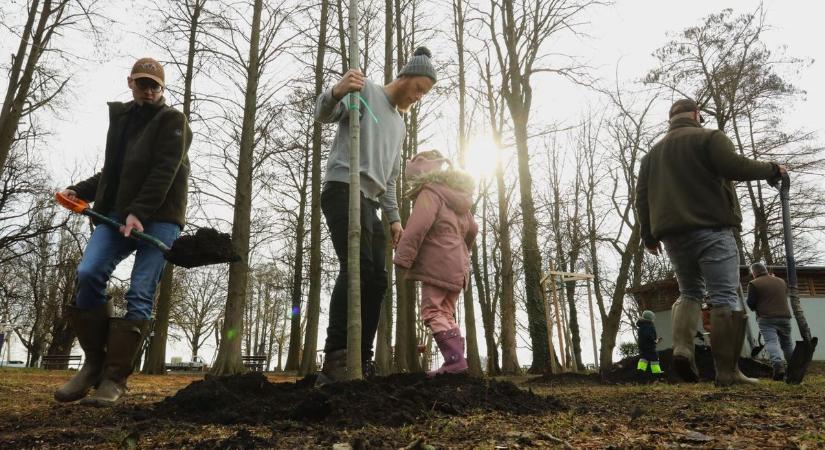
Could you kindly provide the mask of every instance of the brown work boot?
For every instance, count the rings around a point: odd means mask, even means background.
[[[93,406],[109,406],[117,403],[127,389],[126,381],[133,371],[136,359],[149,326],[149,320],[132,320],[120,318],[113,318],[110,322],[106,356],[104,364],[102,382],[92,395],[84,399],[81,403]]]
[[[695,349],[694,338],[701,313],[701,303],[688,297],[680,296],[672,307],[673,369],[683,381],[695,382],[699,380],[698,370],[695,361]]]
[[[315,387],[319,387],[324,385],[347,380],[347,349],[341,349],[325,353],[325,356],[321,372],[319,372],[315,383]]]
[[[106,342],[108,334],[109,319],[112,313],[111,303],[108,302],[90,309],[79,309],[74,306],[68,306],[66,310],[68,322],[76,334],[80,345],[85,354],[84,364],[78,373],[54,392],[55,400],[61,402],[70,402],[78,400],[86,396],[91,388],[100,384],[106,350]]]

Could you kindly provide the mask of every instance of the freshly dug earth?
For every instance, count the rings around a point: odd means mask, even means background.
[[[530,380],[528,384],[550,384],[591,383],[596,384],[604,382],[609,384],[614,383],[620,384],[629,383],[647,383],[656,379],[649,372],[643,376],[637,372],[636,367],[640,357],[636,356],[625,358],[615,364],[612,370],[605,374],[605,378],[601,379],[598,374],[576,374],[572,373],[554,374],[546,374]],[[713,381],[715,377],[714,364],[710,347],[697,345],[695,351],[696,362],[701,381]],[[758,378],[770,378],[772,374],[771,366],[750,358],[740,358],[739,363],[740,370],[747,376]],[[665,373],[663,379],[673,382],[678,382],[679,378],[671,369],[673,356],[672,348],[659,352],[660,366]]]
[[[712,383],[680,384],[657,383],[650,385],[622,384],[581,385],[580,379],[568,384],[530,385],[534,393],[551,395],[570,407],[562,410],[551,409],[534,414],[520,414],[478,409],[463,415],[433,414],[402,427],[371,424],[364,426],[341,427],[329,422],[275,420],[257,424],[196,423],[189,419],[162,412],[158,404],[204,376],[194,374],[132,375],[124,402],[112,408],[90,408],[75,404],[59,404],[53,400],[53,391],[77,372],[0,368],[0,449],[48,448],[53,449],[102,448],[192,449],[291,448],[330,449],[337,443],[346,443],[355,449],[426,448],[447,449],[540,449],[569,447],[584,449],[609,448],[738,448],[825,448],[825,364],[815,361],[801,387],[764,379],[758,386],[714,387]],[[301,381],[289,375],[270,373],[265,374],[270,383]],[[506,381],[523,382],[525,377],[507,377]]]
[[[539,396],[519,388],[511,382],[481,379],[460,375],[439,376],[431,379],[422,374],[399,374],[367,381],[355,381],[323,386],[320,390],[314,388],[314,376],[307,377],[295,383],[270,383],[262,373],[251,373],[227,377],[212,377],[194,382],[174,395],[158,403],[155,408],[158,416],[190,421],[195,423],[244,424],[256,424],[282,420],[313,423],[320,422],[338,426],[357,426],[372,425],[401,426],[433,417],[466,415],[472,412],[494,411],[518,415],[527,414],[542,414],[564,409],[556,398]]]

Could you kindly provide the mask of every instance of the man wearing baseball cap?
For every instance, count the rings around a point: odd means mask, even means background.
[[[153,58],[141,58],[134,63],[127,82],[132,95],[131,102],[109,102],[109,124],[102,170],[93,176],[61,191],[65,196],[93,203],[93,210],[111,217],[124,224],[119,230],[104,224],[96,224],[77,270],[77,291],[74,304],[67,308],[68,319],[85,354],[84,365],[74,377],[54,393],[56,401],[69,402],[83,399],[82,403],[102,406],[116,403],[126,390],[126,381],[132,372],[138,352],[148,331],[155,293],[165,262],[163,254],[155,246],[129,238],[132,230],[144,231],[169,245],[176,239],[185,223],[189,168],[187,153],[192,135],[181,112],[165,104],[163,95],[165,80],[163,66]],[[112,317],[112,306],[106,295],[107,284],[117,264],[135,252],[130,286],[125,296],[127,304],[125,317]],[[97,389],[91,396],[86,397],[93,386]]]
[[[315,120],[324,123],[338,123],[338,129],[329,154],[321,200],[321,206],[339,262],[340,268],[331,297],[323,368],[318,378],[318,385],[346,379],[347,301],[347,251],[350,142],[347,93],[360,91],[361,103],[360,140],[361,240],[360,255],[363,369],[365,377],[371,377],[375,372],[372,360],[374,339],[377,331],[380,309],[388,283],[385,261],[386,236],[378,213],[379,207],[390,223],[393,246],[397,244],[403,232],[399,214],[396,193],[396,181],[400,172],[401,150],[406,134],[405,123],[400,113],[405,113],[431,90],[438,79],[427,47],[419,47],[394,80],[384,86],[368,81],[360,71],[350,70],[332,87],[320,95],[316,103]]]
[[[672,307],[673,353],[673,368],[685,381],[698,381],[698,372],[695,364],[693,339],[698,327],[703,296],[707,290],[711,305],[711,343],[716,373],[716,384],[722,386],[738,383],[754,383],[758,380],[745,377],[738,368],[738,358],[743,344],[747,317],[738,296],[739,276],[739,259],[735,233],[741,230],[742,217],[733,181],[762,180],[777,181],[787,169],[775,163],[752,160],[738,154],[729,138],[722,131],[703,129],[699,106],[693,99],[680,99],[670,107],[668,132],[642,159],[637,181],[636,202],[643,243],[648,252],[658,256],[663,242],[675,272],[681,295]]]

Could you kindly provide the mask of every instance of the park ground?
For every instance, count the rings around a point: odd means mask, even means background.
[[[565,376],[539,382],[529,377],[506,378],[520,388],[511,392],[509,386],[489,381],[473,381],[473,388],[464,389],[460,383],[446,383],[464,403],[447,405],[419,398],[419,403],[407,401],[403,391],[420,390],[424,381],[399,389],[399,395],[386,395],[385,406],[427,404],[430,408],[397,419],[359,421],[327,411],[319,416],[314,412],[297,414],[282,404],[271,410],[250,403],[238,404],[238,408],[256,408],[247,415],[214,415],[215,410],[227,404],[180,406],[201,391],[190,391],[190,397],[177,396],[178,403],[162,402],[204,376],[179,374],[160,376],[134,375],[130,381],[130,392],[125,402],[111,409],[95,409],[73,404],[57,404],[52,398],[52,391],[73,372],[30,369],[0,369],[0,448],[213,448],[230,449],[253,448],[332,448],[336,444],[348,444],[353,448],[406,448],[413,449],[464,448],[497,449],[538,448],[825,448],[825,365],[814,365],[803,385],[793,386],[764,379],[758,387],[742,386],[720,389],[709,383],[687,384],[603,385],[590,376]],[[267,374],[264,381],[271,395],[283,395],[295,403],[295,395],[314,396],[313,392],[274,383],[302,384],[294,377]],[[491,407],[468,406],[467,392],[480,387],[498,395],[512,396],[518,408],[509,408],[490,395]],[[384,406],[333,403],[341,414],[374,417],[359,409],[380,409]],[[365,392],[356,386],[340,390],[337,395]],[[357,402],[358,395],[349,395],[344,402]],[[372,393],[384,391],[369,386]]]

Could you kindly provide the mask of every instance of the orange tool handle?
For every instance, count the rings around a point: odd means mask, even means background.
[[[58,203],[65,208],[77,213],[83,214],[89,207],[89,205],[86,201],[79,199],[73,200],[59,192],[55,193],[55,198]]]

